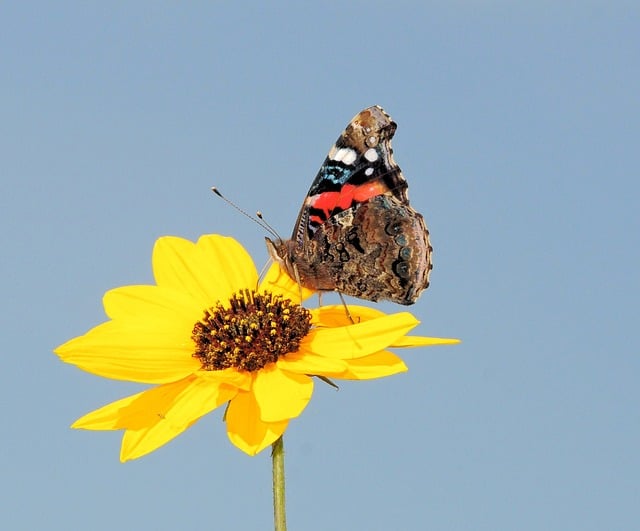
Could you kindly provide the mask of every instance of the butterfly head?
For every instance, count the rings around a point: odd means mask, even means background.
[[[291,254],[289,248],[291,241],[278,238],[274,240],[268,237],[265,237],[266,244],[268,252],[272,260],[279,264],[281,268],[285,270],[291,277],[295,279],[292,263],[290,258]]]

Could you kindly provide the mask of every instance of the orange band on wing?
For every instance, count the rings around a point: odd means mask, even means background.
[[[374,181],[355,186],[356,185],[345,184],[340,191],[332,192],[325,192],[311,198],[308,203],[310,207],[323,211],[328,219],[333,210],[345,210],[351,207],[354,202],[359,203],[364,202],[371,198],[388,192],[388,187],[381,181]]]

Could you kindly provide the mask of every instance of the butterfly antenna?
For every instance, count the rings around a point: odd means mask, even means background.
[[[257,224],[263,229],[270,233],[273,237],[280,239],[280,237],[276,231],[264,220],[260,212],[257,213],[257,218],[249,214],[226,197],[219,191],[216,186],[211,187],[211,191],[243,215]]]
[[[262,222],[264,228],[272,234],[276,239],[281,240],[282,240],[281,236],[278,233],[265,219],[262,213],[263,212],[257,211],[256,214],[257,218]]]

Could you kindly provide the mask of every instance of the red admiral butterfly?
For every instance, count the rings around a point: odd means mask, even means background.
[[[407,194],[408,185],[392,155],[391,140],[398,126],[380,106],[372,106],[356,115],[331,149],[311,186],[302,206],[290,240],[266,240],[271,256],[302,286],[315,290],[335,291],[372,301],[387,300],[406,305],[413,304],[429,283],[432,249],[423,217],[410,206]]]

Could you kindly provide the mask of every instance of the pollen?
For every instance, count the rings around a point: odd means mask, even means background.
[[[274,295],[268,292],[258,294],[248,289],[232,295],[227,306],[219,302],[216,306],[205,310],[203,318],[194,325],[192,336],[195,346],[193,356],[201,362],[203,370],[215,371],[233,367],[246,372],[258,371],[268,364],[277,361],[279,357],[299,350],[301,340],[308,334],[311,328],[311,314],[307,309],[279,295]]]

